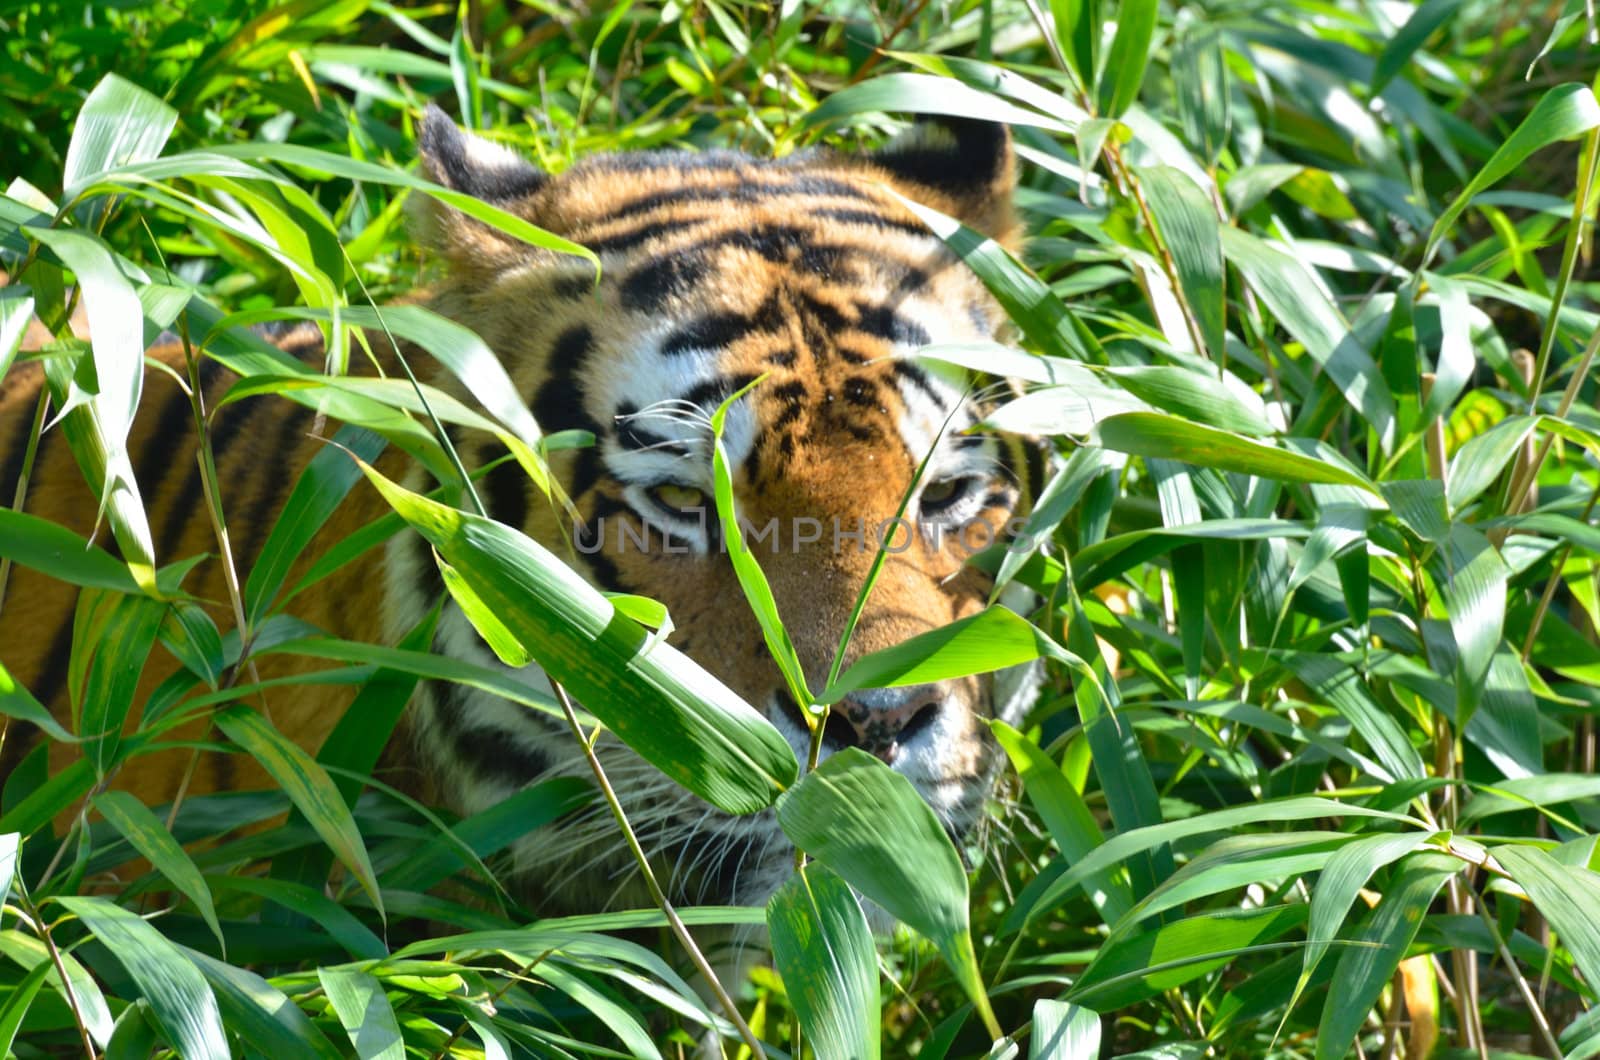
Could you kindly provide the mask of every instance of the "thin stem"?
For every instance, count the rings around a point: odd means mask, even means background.
[[[15,881],[19,903],[28,916],[36,925],[57,974],[84,1048],[84,1055],[90,1060],[95,1060],[97,1055],[85,1021],[59,951],[55,944],[48,924],[32,902],[22,878],[18,877]]]
[[[763,1046],[743,1018],[661,887],[591,744],[585,737],[569,695],[562,684],[551,678],[552,688],[562,707],[570,729],[582,748],[602,794],[614,816],[650,894],[697,969],[757,1060],[765,1060],[766,1056]]]
[[[1588,198],[1593,184],[1597,152],[1600,147],[1600,130],[1591,130],[1586,138],[1575,191],[1572,217],[1564,243],[1561,262],[1551,299],[1550,312],[1537,356],[1533,380],[1529,393],[1528,412],[1536,412],[1537,400],[1545,380],[1559,323],[1559,316],[1573,273],[1587,215]]]
[[[1558,419],[1564,419],[1571,409],[1600,349],[1600,329],[1591,336],[1582,354],[1554,415]],[[1554,435],[1547,432],[1536,456],[1524,466],[1514,478],[1507,492],[1505,510],[1510,511],[1509,504],[1521,497],[1534,485],[1539,470],[1553,445]]]
[[[11,509],[17,513],[22,511],[31,474],[36,458],[44,420],[48,413],[50,394],[48,386],[41,386],[33,424],[16,488]],[[8,555],[0,559],[0,607],[3,607],[12,560]]]
[[[1551,1026],[1534,991],[1520,970],[1494,919],[1490,916],[1480,897],[1473,903],[1490,936],[1495,942],[1497,954],[1507,971],[1511,976],[1546,1047],[1548,1056],[1559,1057],[1565,1055],[1558,1042]]]
[[[1521,652],[1522,659],[1525,664],[1529,662],[1537,638],[1568,560],[1574,550],[1574,545],[1569,542],[1555,563],[1530,622]],[[1600,499],[1600,483],[1597,483],[1578,521],[1587,523]]]

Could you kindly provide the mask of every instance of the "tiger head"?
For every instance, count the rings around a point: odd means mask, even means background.
[[[806,761],[808,729],[741,593],[714,508],[711,414],[725,399],[760,380],[730,408],[722,437],[746,542],[763,568],[812,690],[821,688],[879,546],[887,556],[848,646],[845,663],[981,610],[993,581],[965,561],[1002,531],[1041,472],[1039,452],[1015,439],[967,432],[984,414],[963,373],[916,359],[925,344],[992,341],[1006,319],[984,286],[899,198],[914,199],[1004,243],[1017,236],[1009,199],[1015,169],[1005,128],[964,120],[922,125],[878,152],[854,156],[819,150],[772,162],[733,152],[653,152],[594,157],[552,177],[505,148],[464,133],[433,108],[421,127],[423,170],[432,180],[488,201],[599,254],[602,280],[584,260],[535,249],[451,209],[427,205],[419,222],[445,267],[432,306],[475,329],[499,355],[544,431],[590,431],[594,446],[554,454],[551,464],[582,518],[575,527],[508,461],[489,473],[483,495],[490,514],[563,553],[600,590],[649,596],[668,605],[675,644],[767,716]],[[997,762],[986,719],[1015,716],[1034,688],[1025,672],[858,693],[835,706],[826,726],[822,753],[860,746],[909,778],[955,835],[979,817]],[[536,714],[463,689],[432,686],[422,697],[416,729],[445,795],[464,812],[477,812],[540,775],[587,772],[569,735]],[[779,880],[786,852],[774,822],[723,819],[616,746],[605,761],[635,826],[665,861],[679,866],[679,890],[700,897],[758,899]],[[592,871],[626,870],[610,821],[600,813],[517,851],[523,873],[593,893]],[[415,600],[402,622],[414,621],[424,604],[413,584],[432,566],[424,551],[397,545],[393,594]],[[449,653],[494,662],[459,614],[446,614],[439,637]],[[463,453],[478,467],[505,452],[492,443]]]

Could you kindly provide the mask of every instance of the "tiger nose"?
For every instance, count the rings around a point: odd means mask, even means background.
[[[838,747],[859,747],[891,765],[900,752],[920,733],[936,724],[949,698],[950,689],[943,683],[900,688],[861,690],[833,705],[825,729],[825,735]]]

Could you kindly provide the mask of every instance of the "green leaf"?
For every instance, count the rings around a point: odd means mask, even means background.
[[[1223,255],[1217,213],[1204,191],[1182,172],[1165,166],[1140,169],[1136,174],[1146,195],[1157,229],[1157,236],[1171,254],[1185,302],[1196,320],[1205,348],[1195,352],[1219,364],[1225,362],[1225,299]]]
[[[804,1034],[818,1055],[875,1060],[880,1054],[880,1023],[876,953],[867,921],[851,888],[820,863],[812,863],[796,871],[769,901],[766,914],[774,961]]]
[[[100,793],[93,800],[94,808],[181,893],[193,903],[225,953],[226,947],[209,888],[191,859],[160,819],[131,793],[113,790]]]
[[[212,887],[256,895],[315,922],[319,928],[356,958],[374,960],[384,958],[388,952],[382,940],[345,907],[324,894],[320,887],[313,887],[291,881],[265,877],[238,875],[214,875],[210,878]],[[386,874],[385,881],[393,887],[404,889],[406,884],[391,879]]]
[[[554,680],[562,682],[584,706],[642,756],[686,788],[729,813],[750,813],[764,808],[797,776],[798,764],[789,745],[771,724],[702,668],[666,644],[657,643],[643,651],[651,636],[544,548],[512,528],[452,509],[405,490],[364,465],[367,475],[394,508],[435,547]]]
[[[186,947],[178,947],[195,964],[211,986],[227,1025],[254,1050],[265,1056],[294,1057],[314,1056],[324,1060],[337,1060],[341,1054],[313,1024],[288,996],[255,973],[226,963]]]
[[[802,120],[805,127],[832,126],[841,119],[865,113],[896,112],[946,115],[1016,125],[1033,126],[1061,133],[1071,132],[1072,126],[1053,117],[1017,105],[951,78],[917,73],[896,72],[879,76],[832,93]]]
[[[1427,772],[1417,751],[1393,717],[1376,702],[1363,679],[1352,666],[1332,657],[1307,653],[1293,653],[1285,657],[1285,665],[1322,698],[1342,714],[1366,742],[1387,773],[1378,778],[1386,782],[1405,779],[1421,779]]]
[[[41,940],[16,930],[0,931],[0,952],[28,971],[43,965],[48,968],[45,979],[53,991],[60,995],[62,1002],[76,1007],[92,1040],[103,1048],[112,1036],[114,1025],[105,997],[93,977],[70,952],[57,951],[54,956]],[[55,961],[58,957],[63,974],[58,974]]]
[[[1588,869],[1563,864],[1536,847],[1503,845],[1492,848],[1493,856],[1526,892],[1536,908],[1547,919],[1591,987],[1600,982],[1600,922],[1593,911],[1600,908],[1600,875]]]
[[[939,820],[908,779],[856,747],[837,752],[778,799],[776,812],[784,835],[894,917],[935,943],[995,1039],[1001,1036],[981,980],[969,929],[967,880],[958,855]]]
[[[1508,417],[1487,430],[1468,439],[1456,452],[1449,464],[1446,493],[1451,513],[1459,513],[1497,480],[1506,466],[1521,449],[1525,441],[1538,425],[1538,417],[1518,416]]]
[[[1158,409],[1220,429],[1254,437],[1261,437],[1274,433],[1274,429],[1264,416],[1264,409],[1247,404],[1237,393],[1210,375],[1175,366],[1149,365],[1108,368],[1105,373],[1131,393]]]
[[[1089,437],[1093,444],[1132,455],[1172,460],[1283,481],[1333,483],[1355,486],[1376,494],[1376,489],[1365,477],[1344,467],[1163,413],[1133,412],[1116,414],[1099,423]]]
[[[26,721],[39,727],[54,740],[67,743],[78,742],[76,738],[59,724],[48,710],[33,697],[31,693],[16,682],[2,664],[0,664],[0,714]],[[0,891],[0,904],[3,904],[4,893]],[[4,878],[9,883],[9,873],[4,873]],[[5,513],[0,510],[0,522]]]
[[[1121,1008],[1197,978],[1222,967],[1248,952],[1251,947],[1267,942],[1299,925],[1305,918],[1305,905],[1297,904],[1259,909],[1242,909],[1196,915],[1108,941],[1074,983],[1068,996],[1079,1003],[1092,1003],[1106,1009]]]
[[[1394,444],[1396,410],[1393,396],[1384,383],[1370,351],[1354,332],[1302,261],[1233,226],[1220,229],[1224,254],[1244,276],[1251,287],[1289,333],[1303,345],[1352,407],[1363,415],[1386,449]]]
[[[1582,800],[1600,798],[1600,776],[1568,773],[1552,773],[1500,781],[1475,794],[1462,810],[1459,821],[1464,825],[1497,814]]]
[[[1101,1023],[1099,1013],[1071,1002],[1041,999],[1034,1003],[1033,1028],[1030,1040],[1030,1060],[1098,1060],[1101,1054]]]
[[[10,889],[14,880],[17,864],[17,858],[21,837],[18,833],[0,834],[0,908],[9,900]]]
[[[1458,724],[1465,726],[1481,702],[1489,669],[1500,645],[1505,622],[1510,572],[1498,549],[1473,527],[1459,523],[1451,527],[1448,544],[1436,555],[1436,562],[1444,568],[1442,595],[1449,614],[1450,628],[1456,642],[1456,707]]]
[[[34,297],[27,286],[0,286],[0,378],[5,376],[25,334],[34,312]]]
[[[230,740],[248,752],[286,793],[295,807],[345,866],[355,875],[381,916],[384,910],[382,898],[362,837],[339,790],[322,767],[301,748],[284,737],[263,718],[248,708],[234,707],[215,714],[216,724]]]
[[[818,699],[819,703],[835,704],[858,689],[902,687],[991,672],[1058,654],[1061,650],[1029,622],[1003,606],[998,605],[859,658]]]
[[[1421,823],[1403,815],[1315,796],[1303,796],[1238,806],[1140,828],[1113,836],[1090,852],[1050,884],[1026,913],[1026,920],[1058,906],[1070,892],[1092,876],[1124,862],[1135,855],[1192,836],[1249,825],[1259,826],[1270,822],[1353,816],[1406,822],[1414,827],[1421,827]]]
[[[1104,836],[1082,796],[1056,764],[1031,740],[1002,721],[994,720],[989,725],[1021,778],[1027,795],[1043,820],[1062,855],[1070,866],[1104,841]],[[1133,895],[1125,879],[1109,871],[1085,880],[1081,888],[1107,923],[1114,923],[1122,918],[1134,904]]]
[[[178,112],[158,97],[115,74],[109,74],[100,80],[79,109],[68,148],[62,178],[66,198],[70,200],[106,171],[132,163],[146,162],[159,156],[178,121]]]
[[[761,630],[766,648],[776,662],[796,703],[806,708],[813,701],[798,654],[780,615],[767,578],[745,542],[733,492],[732,474],[723,440],[724,427],[729,409],[764,378],[764,375],[723,400],[712,416],[714,495],[717,514],[733,568],[748,605]]]
[[[1426,0],[1412,12],[1409,19],[1385,45],[1374,66],[1370,94],[1376,97],[1383,89],[1409,62],[1411,58],[1437,30],[1455,16],[1463,0]]]
[[[83,742],[85,755],[94,765],[98,776],[103,778],[116,762],[126,720],[135,704],[139,683],[167,611],[167,605],[145,596],[123,595],[116,599],[107,622],[97,630],[99,636],[92,645],[75,645],[75,650],[93,650],[87,682],[81,695],[78,734]]]
[[[514,214],[464,193],[435,184],[407,172],[299,145],[255,140],[243,143],[216,145],[207,150],[224,156],[274,162],[334,175],[355,181],[402,187],[419,191],[497,230],[536,247],[583,258],[593,263],[598,277],[599,259],[587,248],[537,227]]]
[[[939,212],[897,194],[901,203],[927,225],[984,283],[1017,327],[1043,353],[1070,361],[1092,361],[1091,348],[1096,339],[1042,281],[994,240]]]
[[[368,462],[376,460],[384,445],[382,437],[359,428],[344,426],[333,437],[334,444],[320,449],[305,466],[278,515],[248,575],[243,594],[246,613],[252,626],[260,623],[295,563],[300,559],[312,540],[362,476],[359,466],[349,459],[349,452]]]
[[[62,401],[62,407],[74,406],[68,414],[68,438],[89,482],[101,499],[101,511],[109,513],[116,539],[135,579],[142,588],[153,588],[154,546],[127,449],[127,442],[143,388],[143,309],[132,284],[119,267],[116,254],[100,239],[83,231],[28,227],[23,230],[55,252],[77,277],[90,330],[96,391],[83,402]]]
[[[1462,862],[1442,855],[1423,853],[1411,855],[1349,946],[1343,950],[1330,985],[1315,1041],[1315,1060],[1336,1060],[1347,1055],[1352,1043],[1420,928],[1433,900],[1448,879],[1464,867]]]
[[[1304,963],[1295,991],[1295,999],[1307,985],[1347,917],[1361,890],[1378,870],[1410,854],[1432,837],[1425,831],[1358,837],[1337,851],[1327,862],[1312,893]]]
[[[26,1017],[36,994],[48,975],[54,970],[49,961],[40,961],[14,986],[0,1009],[0,1056],[9,1056],[17,1033]]]
[[[1474,197],[1516,169],[1533,153],[1555,142],[1572,138],[1600,125],[1600,103],[1587,85],[1567,82],[1549,90],[1510,134],[1451,204],[1434,223],[1423,256],[1424,264],[1431,259],[1440,242]]]
[[[180,1056],[197,1060],[228,1060],[231,1054],[214,993],[196,967],[175,945],[137,915],[103,898],[88,896],[60,896],[54,899],[79,919],[119,961],[150,1006],[151,1015],[163,1037]]]
[[[382,984],[372,975],[356,969],[340,967],[324,967],[317,970],[318,979],[349,1037],[360,1060],[405,1060],[406,1050],[398,1022]]]
[[[1116,30],[1100,81],[1098,96],[1102,117],[1119,118],[1136,100],[1143,80],[1156,27],[1159,4],[1156,0],[1121,0],[1116,21]]]

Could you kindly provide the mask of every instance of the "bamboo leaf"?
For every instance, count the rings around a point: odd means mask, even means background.
[[[215,714],[216,723],[229,739],[248,752],[286,793],[295,807],[345,866],[355,875],[381,916],[385,907],[362,837],[337,787],[322,767],[301,748],[287,739],[258,714],[244,707],[233,707]]]
[[[1030,1041],[1030,1060],[1098,1060],[1101,1054],[1101,1022],[1099,1013],[1074,1003],[1041,999],[1035,1003],[1033,1011],[1033,1029]]]
[[[1509,174],[1533,153],[1553,143],[1578,136],[1600,125],[1600,105],[1589,85],[1568,82],[1550,89],[1518,125],[1444,212],[1436,220],[1430,233],[1423,257],[1425,263],[1431,259],[1440,242],[1474,197]]]
[[[338,967],[324,967],[317,970],[318,979],[327,995],[360,1060],[405,1060],[406,1052],[398,1021],[381,983],[373,976],[357,969]]]
[[[1170,167],[1150,167],[1136,172],[1148,199],[1160,240],[1172,256],[1184,300],[1197,323],[1205,348],[1196,352],[1220,364],[1226,359],[1224,267],[1218,217],[1204,191],[1183,173]]]
[[[1003,669],[1060,653],[1043,633],[1009,609],[997,605],[922,634],[900,644],[865,655],[855,661],[831,686],[818,696],[818,702],[832,704],[863,688],[887,688],[930,683]]]
[[[1349,946],[1342,952],[1329,989],[1315,1041],[1316,1060],[1335,1060],[1345,1056],[1381,992],[1385,989],[1426,916],[1427,909],[1446,881],[1463,867],[1460,861],[1440,855],[1424,853],[1411,855]]]
[[[229,1060],[231,1053],[214,993],[196,967],[177,947],[143,919],[103,898],[88,896],[59,896],[55,900],[77,917],[121,963],[150,1007],[150,1013],[166,1042],[181,1056],[198,1060]]]
[[[876,955],[867,921],[851,888],[822,864],[812,863],[796,871],[767,904],[767,922],[771,937],[773,958],[803,1031],[818,1056],[850,1057],[873,1060],[880,1055],[878,980]]]
[[[894,917],[918,931],[936,945],[994,1037],[1001,1037],[981,980],[969,929],[967,880],[959,857],[941,823],[907,778],[857,748],[848,748],[833,755],[777,800],[778,822],[788,838]]]
[[[1089,440],[1108,449],[1143,457],[1176,460],[1202,467],[1210,467],[1284,481],[1334,483],[1354,486],[1376,494],[1377,490],[1364,476],[1341,466],[1163,413],[1132,412],[1116,414],[1097,424]]]
[[[94,808],[181,893],[193,903],[225,954],[226,945],[216,913],[210,890],[194,863],[159,818],[131,793],[113,790],[100,793],[93,800]]]

